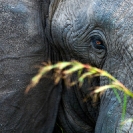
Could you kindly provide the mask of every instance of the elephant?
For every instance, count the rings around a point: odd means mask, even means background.
[[[37,86],[26,94],[24,92],[32,77],[37,73],[39,64],[40,66],[42,62],[50,62],[55,63],[61,61],[66,61],[77,60],[107,71],[124,84],[132,91],[133,60],[133,48],[132,44],[133,40],[132,32],[133,28],[133,0],[119,0],[115,1],[111,0],[0,0],[0,21],[0,39],[0,107],[0,133],[62,133],[60,132],[68,133],[133,133],[133,121],[127,121],[122,127],[120,124],[122,120],[122,106],[115,95],[113,89],[110,88],[100,95],[95,105],[90,96],[84,103],[83,100],[90,92],[90,88],[97,86],[109,84],[110,81],[104,77],[93,78],[89,83],[85,81],[82,87],[79,90],[78,85],[72,86],[69,90],[62,79],[56,86],[51,76],[53,72],[48,73],[48,77],[44,77]],[[132,118],[133,114],[133,103],[132,98],[128,97],[125,119]],[[124,96],[122,92],[117,92],[122,100]]]

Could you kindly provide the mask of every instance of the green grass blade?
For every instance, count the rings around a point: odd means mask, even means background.
[[[124,93],[124,99],[122,109],[122,120],[124,120],[126,112],[127,102],[127,94]]]
[[[123,103],[121,101],[121,99],[118,92],[116,88],[113,89],[113,90],[117,99],[118,99],[119,103]]]
[[[62,133],[64,133],[63,129],[57,122],[56,124],[60,129]]]

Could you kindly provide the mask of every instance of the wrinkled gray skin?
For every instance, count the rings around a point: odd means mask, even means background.
[[[51,60],[51,62],[55,62],[64,60],[69,61],[73,59],[80,61],[84,63],[88,63],[99,68],[106,70],[132,90],[133,62],[133,10],[133,0],[62,0],[13,0],[0,0],[0,71],[0,133],[60,133],[60,128],[61,126],[65,133],[133,133],[133,129],[132,122],[128,122],[122,127],[120,127],[122,109],[112,90],[106,90],[100,98],[100,104],[92,105],[92,100],[90,97],[87,102],[83,102],[83,98],[89,93],[89,88],[93,86],[109,84],[108,80],[104,78],[97,78],[90,82],[90,84],[85,83],[83,87],[79,90],[77,86],[72,87],[72,89],[67,89],[62,80],[58,85],[54,86],[52,79],[48,78],[42,79],[38,86],[25,95],[24,91],[32,76],[36,74],[37,70],[34,66],[42,64],[40,62]],[[106,49],[96,49],[91,38],[94,36],[98,36],[105,45]],[[126,118],[132,117],[133,113],[133,102],[131,98],[128,99]],[[123,98],[123,94],[119,92],[121,98]]]

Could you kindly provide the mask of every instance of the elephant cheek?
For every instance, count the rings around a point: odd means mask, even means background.
[[[122,112],[123,100],[124,96],[123,92],[119,91],[117,91],[120,97],[121,101],[121,104],[117,99],[113,89],[111,88],[107,90],[106,90],[101,97],[100,109],[98,119],[96,125],[95,132],[97,133],[101,132],[99,133],[119,133],[120,131],[123,133],[123,132],[127,132],[131,130],[133,130],[132,122],[128,122],[124,125],[121,128],[122,116]],[[132,84],[131,77],[132,77],[131,73],[132,73],[130,68],[126,67],[125,66],[122,60],[121,61],[119,60],[113,59],[115,60],[110,59],[106,62],[105,63],[103,69],[107,71],[117,79],[121,82],[128,88],[131,90],[132,88]],[[127,107],[126,110],[125,119],[133,118],[131,117],[133,116],[131,111],[133,108],[132,106],[131,106],[133,102],[131,98],[128,97]],[[110,80],[104,77],[101,77],[100,82],[101,86],[106,85],[110,83]]]

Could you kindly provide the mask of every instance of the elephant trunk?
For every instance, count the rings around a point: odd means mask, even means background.
[[[132,131],[133,129],[132,123],[131,121],[126,122],[122,127],[121,124],[122,120],[123,122],[122,115],[122,110],[123,106],[124,94],[123,92],[117,91],[120,97],[121,101],[122,102],[118,101],[113,89],[109,88],[111,89],[106,90],[102,96],[101,99],[100,110],[97,123],[96,126],[95,133],[120,133],[118,132],[124,133],[130,131],[128,130]],[[130,65],[126,63],[125,59],[115,58],[112,60],[110,57],[103,67],[103,69],[105,69],[110,73],[117,79],[121,82],[128,88],[131,90],[132,88],[132,72],[130,68]],[[132,101],[131,102],[132,98],[128,97],[127,101],[128,101],[127,105],[126,112],[124,120],[127,119],[131,118],[133,114],[131,112],[133,108],[131,105]],[[106,77],[101,77],[101,85],[106,85],[110,83],[110,80],[105,78]]]

